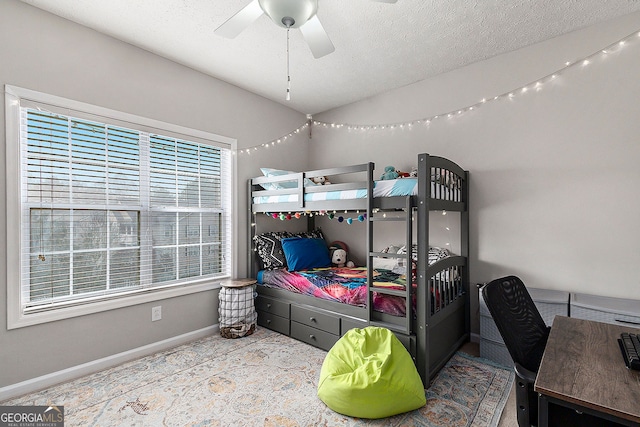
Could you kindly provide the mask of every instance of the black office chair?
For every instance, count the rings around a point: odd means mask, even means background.
[[[515,371],[517,382],[516,393],[518,427],[537,425],[537,414],[538,410],[537,395],[533,388],[550,330],[546,325],[524,284],[518,277],[510,276],[494,280],[483,287],[482,292],[486,304],[509,352],[515,364]]]

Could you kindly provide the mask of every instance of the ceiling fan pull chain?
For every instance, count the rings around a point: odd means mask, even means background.
[[[291,96],[290,91],[291,87],[290,82],[291,82],[290,75],[290,69],[289,48],[289,39],[290,27],[288,27],[287,30],[287,83],[286,100],[290,102]]]

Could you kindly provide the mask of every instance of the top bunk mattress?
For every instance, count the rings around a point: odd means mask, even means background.
[[[418,194],[417,178],[403,178],[399,179],[374,181],[373,198],[404,196],[413,196]],[[306,193],[304,197],[305,201],[351,200],[354,199],[363,199],[367,197],[367,188],[362,189],[320,192]],[[259,204],[284,203],[298,202],[298,194],[287,194],[283,195],[261,196],[253,198],[253,204]],[[448,186],[431,181],[431,194],[437,194],[442,195],[446,198],[452,197],[454,192],[458,191],[456,188],[452,189]]]

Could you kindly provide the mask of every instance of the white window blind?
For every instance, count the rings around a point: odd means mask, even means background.
[[[31,103],[19,107],[20,132],[20,312],[24,315],[178,287],[229,277],[231,269],[231,150],[223,144],[209,144],[199,139],[179,138],[168,132],[153,132],[146,126],[110,124],[107,118],[87,119],[88,115],[61,114],[46,108],[34,108]]]

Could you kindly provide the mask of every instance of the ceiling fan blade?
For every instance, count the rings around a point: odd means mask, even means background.
[[[334,46],[328,36],[316,14],[299,28],[315,59],[317,59],[331,53],[335,50]]]
[[[257,0],[254,0],[243,8],[217,28],[214,32],[217,35],[228,38],[234,38],[238,35],[264,13]]]

